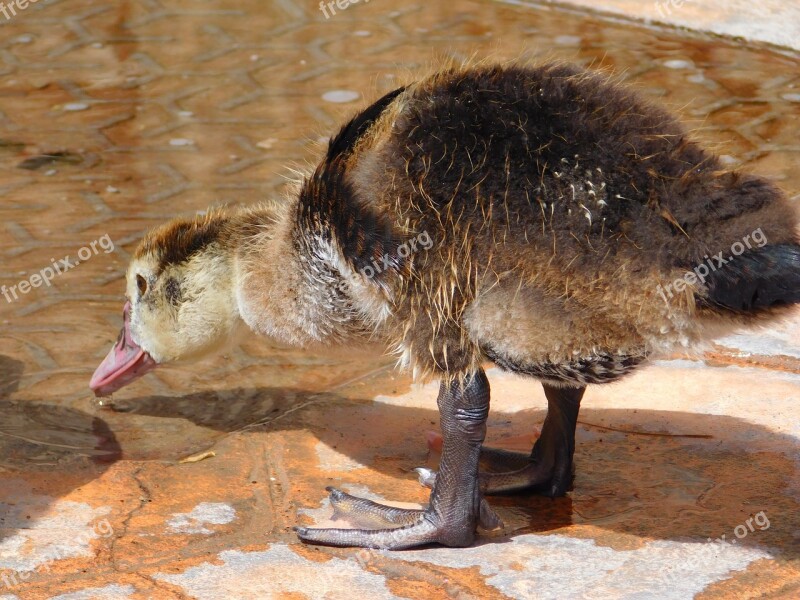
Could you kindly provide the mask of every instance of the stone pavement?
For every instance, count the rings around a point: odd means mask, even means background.
[[[580,10],[588,9],[599,11],[607,16],[641,21],[658,26],[664,25],[694,31],[702,31],[800,51],[800,6],[797,2],[780,0],[760,0],[756,2],[748,0],[556,0],[547,4],[554,4],[562,8],[576,7]],[[524,0],[498,0],[517,5],[538,5]]]
[[[666,359],[618,384],[588,390],[579,428],[575,490],[559,500],[517,495],[493,500],[508,529],[470,549],[427,549],[394,554],[298,545],[290,527],[329,519],[324,486],[334,485],[375,498],[425,502],[411,468],[436,462],[425,447],[426,432],[437,428],[434,385],[417,386],[391,368],[391,359],[314,355],[251,339],[230,355],[192,367],[162,368],[114,397],[114,410],[95,404],[86,386],[119,329],[125,265],[142,232],[169,217],[224,203],[246,204],[285,193],[289,168],[314,164],[325,138],[355,109],[442,57],[559,58],[613,69],[681,114],[729,163],[773,177],[800,202],[800,64],[797,57],[699,35],[683,36],[555,9],[470,0],[355,4],[326,19],[313,1],[39,1],[0,24],[0,283],[11,287],[68,256],[81,264],[9,302],[0,296],[0,600],[327,598],[798,598],[800,585],[800,317],[768,330],[721,339],[705,356]],[[537,385],[492,370],[493,406],[488,440],[506,448],[527,450],[544,416],[545,398]]]

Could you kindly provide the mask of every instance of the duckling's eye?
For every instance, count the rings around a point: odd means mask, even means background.
[[[137,273],[136,277],[137,285],[140,295],[144,295],[147,290],[147,282],[145,278]]]

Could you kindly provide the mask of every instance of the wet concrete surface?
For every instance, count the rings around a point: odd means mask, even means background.
[[[311,2],[96,2],[80,1],[33,4],[0,27],[0,282],[10,287],[67,256],[82,263],[13,300],[0,299],[0,599],[216,598],[797,598],[800,587],[800,317],[759,332],[724,338],[702,357],[671,357],[615,385],[589,388],[579,424],[576,481],[568,497],[554,500],[528,495],[492,499],[507,527],[470,550],[426,549],[394,554],[298,545],[291,526],[328,520],[326,484],[375,498],[423,504],[428,496],[411,469],[437,461],[426,446],[426,432],[437,428],[434,385],[415,385],[386,358],[312,354],[252,339],[227,355],[198,365],[159,369],[100,407],[89,394],[87,380],[114,340],[120,321],[125,266],[142,232],[168,218],[220,204],[245,204],[285,194],[290,167],[314,164],[325,139],[355,109],[443,57],[560,58],[613,70],[681,115],[728,163],[770,176],[800,201],[800,61],[791,56],[721,40],[652,30],[578,14],[485,2],[357,4],[326,20]],[[490,370],[493,398],[489,443],[527,452],[547,406],[539,385]]]

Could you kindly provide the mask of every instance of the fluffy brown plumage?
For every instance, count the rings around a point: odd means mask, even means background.
[[[390,216],[395,240],[427,232],[436,243],[431,251],[414,253],[392,281],[392,339],[415,369],[437,375],[471,371],[487,357],[516,370],[551,377],[557,371],[574,372],[578,383],[614,380],[611,372],[623,374],[652,352],[700,342],[727,324],[733,326],[751,318],[707,304],[708,287],[698,282],[666,303],[659,291],[697,266],[760,229],[771,245],[797,244],[796,217],[784,195],[765,179],[723,169],[717,158],[701,149],[674,118],[618,84],[567,65],[549,65],[536,68],[498,67],[445,71],[402,91],[346,161],[351,189],[330,197],[345,198],[357,213]],[[320,171],[334,165],[329,158]]]

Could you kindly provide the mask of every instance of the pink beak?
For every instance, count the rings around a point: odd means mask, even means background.
[[[133,341],[130,331],[130,302],[126,302],[124,309],[124,325],[116,343],[95,372],[90,382],[90,387],[98,397],[108,396],[152,370],[158,365],[149,355]]]

